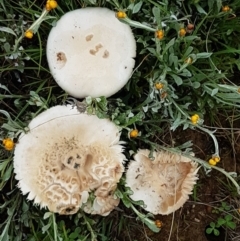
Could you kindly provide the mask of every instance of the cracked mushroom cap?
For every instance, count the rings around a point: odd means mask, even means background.
[[[71,106],[57,106],[51,108],[34,118],[29,125],[29,132],[21,135],[14,151],[14,170],[16,177],[19,181],[18,185],[24,195],[28,193],[28,199],[33,201],[43,207],[47,207],[50,211],[62,214],[74,214],[82,207],[83,203],[87,203],[90,192],[94,191],[96,196],[107,199],[111,193],[113,193],[124,170],[123,164],[125,157],[122,153],[123,148],[119,143],[120,133],[116,125],[106,119],[100,119],[96,116],[79,113],[76,109]],[[111,202],[108,212],[118,204]],[[102,214],[99,210],[98,214]]]
[[[133,193],[130,197],[135,201],[143,200],[145,205],[144,209],[156,215],[157,214],[167,215],[179,209],[188,199],[198,178],[197,173],[198,169],[197,164],[190,159],[177,154],[161,151],[153,153],[154,161],[149,158],[150,150],[139,150],[134,157],[135,161],[131,161],[126,172],[126,186],[130,187]]]
[[[52,28],[47,41],[47,57],[50,70],[54,78],[60,87],[73,96],[79,98],[83,98],[88,96],[97,97],[104,96],[108,97],[114,94],[122,88],[127,82],[131,76],[135,62],[134,58],[136,54],[136,43],[130,27],[117,19],[114,12],[106,8],[101,8],[97,7],[89,8],[78,9],[67,13],[58,21],[56,26]]]

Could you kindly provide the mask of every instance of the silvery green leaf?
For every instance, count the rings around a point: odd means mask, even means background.
[[[147,112],[148,110],[148,106],[149,105],[145,106],[142,107],[144,112]]]
[[[134,5],[133,10],[133,14],[139,12],[140,8],[141,9],[143,2],[141,1],[139,2],[138,3]]]
[[[181,78],[178,76],[174,74],[170,73],[169,76],[170,74],[171,78],[172,76],[175,82],[178,86],[182,84],[183,83],[182,78]]]
[[[90,105],[92,102],[92,98],[89,96],[85,98],[87,104]]]
[[[213,53],[204,52],[196,54],[196,57],[197,59],[202,58],[209,58],[212,54]]]
[[[197,89],[198,88],[199,88],[201,84],[198,82],[193,82],[192,84],[193,88]]]
[[[3,27],[0,27],[0,31],[9,33],[15,36],[17,36],[13,30],[11,28],[5,27],[1,26]]]
[[[0,42],[5,42],[6,40],[5,36],[4,38],[3,36],[1,39],[0,37]]]
[[[218,92],[218,88],[216,88],[212,90],[211,95],[212,96],[216,95]]]
[[[50,217],[51,215],[52,217],[52,213],[50,212],[46,212],[43,217],[43,219],[46,219]]]

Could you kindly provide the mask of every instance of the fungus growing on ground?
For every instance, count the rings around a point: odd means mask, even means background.
[[[47,41],[47,57],[50,70],[58,85],[71,95],[78,98],[83,98],[88,96],[95,97],[105,96],[108,97],[114,94],[124,86],[130,78],[135,62],[134,58],[136,54],[136,43],[130,27],[117,19],[114,12],[105,8],[91,7],[72,11],[67,13],[58,21],[56,26],[52,28]]]
[[[42,113],[33,119],[29,125],[29,132],[21,135],[15,149],[14,156],[14,170],[16,177],[19,181],[18,185],[24,195],[28,193],[28,199],[33,201],[43,207],[48,207],[50,211],[62,214],[74,214],[82,207],[85,202],[89,206],[88,198],[90,193],[94,194],[97,200],[107,203],[105,207],[90,213],[104,215],[108,214],[119,202],[113,194],[124,170],[123,164],[125,157],[122,153],[123,148],[119,143],[120,133],[116,125],[106,119],[100,119],[96,116],[79,113],[76,108],[69,106],[56,106]]]
[[[153,153],[154,161],[149,158],[150,150],[139,150],[137,154],[134,157],[135,161],[131,161],[126,172],[126,186],[130,187],[133,193],[130,197],[135,201],[143,200],[145,205],[144,209],[154,214],[160,214],[164,215],[172,213],[181,207],[188,199],[198,178],[197,175],[198,168],[196,163],[187,158],[180,155],[161,151]]]

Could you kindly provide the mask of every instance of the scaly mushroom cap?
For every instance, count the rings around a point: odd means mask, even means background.
[[[71,95],[78,98],[83,98],[87,96],[97,97],[104,96],[108,97],[114,94],[122,88],[127,82],[131,75],[135,62],[134,58],[136,54],[136,43],[130,27],[126,24],[122,23],[115,17],[115,13],[109,9],[96,7],[92,8],[88,8],[78,9],[67,13],[61,17],[56,26],[52,28],[47,41],[47,57],[50,70],[58,85]]]
[[[123,163],[125,158],[122,152],[123,147],[119,144],[120,133],[117,127],[110,121],[106,119],[100,119],[94,115],[80,114],[76,109],[71,106],[55,106],[37,116],[30,122],[29,127],[30,131],[26,134],[21,135],[15,149],[14,156],[14,171],[19,182],[19,187],[24,195],[29,193],[28,198],[43,207],[47,206],[50,211],[62,214],[71,214],[76,213],[83,203],[87,203],[90,192],[95,191],[96,197],[106,198],[115,190],[118,182],[121,177],[124,170]],[[110,211],[114,208],[116,203],[107,209]]]
[[[196,163],[187,158],[180,155],[161,151],[153,153],[154,161],[149,158],[150,150],[139,150],[137,154],[134,157],[135,161],[131,161],[126,172],[126,186],[130,187],[133,192],[131,198],[136,201],[141,200],[145,203],[144,209],[154,214],[160,214],[164,215],[172,213],[181,207],[188,199],[198,178],[197,175],[198,168]]]

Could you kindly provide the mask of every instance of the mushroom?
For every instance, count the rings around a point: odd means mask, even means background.
[[[131,198],[135,201],[142,200],[145,204],[142,208],[154,214],[160,214],[164,215],[172,213],[181,207],[188,199],[198,178],[197,175],[198,168],[196,163],[192,161],[188,158],[180,155],[162,151],[157,152],[153,152],[154,161],[149,158],[150,152],[149,150],[139,150],[134,157],[135,161],[131,161],[126,172],[126,186],[130,187],[133,192]]]
[[[114,94],[122,88],[127,82],[131,76],[135,62],[134,58],[136,54],[136,43],[130,27],[117,19],[114,12],[106,8],[93,7],[95,8],[88,7],[88,8],[79,9],[69,12],[62,16],[50,33],[47,42],[47,58],[50,70],[58,85],[68,93],[73,96],[79,98],[83,98],[88,96],[95,97],[105,96],[108,97]]]
[[[90,197],[90,193],[94,192],[95,196],[106,202],[110,199],[107,210],[98,211],[98,214],[105,214],[110,211],[117,205],[119,200],[112,202],[113,194],[124,170],[123,164],[125,157],[122,153],[123,147],[119,141],[120,133],[117,126],[107,119],[100,119],[96,116],[79,113],[76,108],[69,106],[55,106],[42,113],[33,119],[29,125],[29,132],[21,135],[14,151],[14,170],[16,177],[19,181],[18,185],[24,195],[28,193],[28,199],[33,201],[43,207],[47,207],[50,211],[62,214],[75,214]]]

